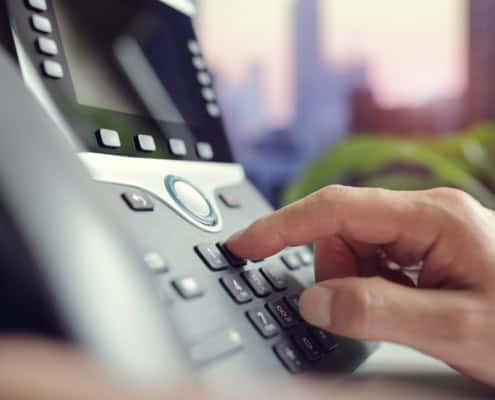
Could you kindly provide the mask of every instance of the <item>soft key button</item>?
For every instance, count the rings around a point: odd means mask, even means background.
[[[52,26],[51,21],[47,18],[40,15],[34,14],[31,18],[31,24],[33,28],[37,31],[41,33],[51,33],[52,31]]]
[[[46,0],[27,0],[26,3],[31,9],[42,12],[47,10],[47,4]]]
[[[191,183],[183,178],[175,176],[168,176],[165,180],[166,189],[174,200],[186,213],[197,221],[208,226],[213,226],[217,224],[218,218],[210,202],[202,192]]]

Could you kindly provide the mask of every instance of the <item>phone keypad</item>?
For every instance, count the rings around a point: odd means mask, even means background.
[[[244,312],[256,332],[265,340],[269,342],[278,338],[275,344],[271,343],[274,352],[286,368],[293,373],[301,372],[314,363],[318,361],[337,348],[338,344],[334,336],[318,328],[309,325],[302,320],[299,311],[299,302],[302,286],[295,292],[290,287],[291,276],[305,267],[313,266],[313,255],[309,248],[304,247],[287,251],[275,258],[250,262],[234,255],[221,243],[215,244],[202,244],[195,247],[196,252],[206,266],[211,270],[222,274],[219,281],[228,294],[239,307],[250,306]]]

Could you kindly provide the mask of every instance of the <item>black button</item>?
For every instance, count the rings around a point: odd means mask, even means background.
[[[170,268],[169,264],[159,253],[155,252],[151,252],[146,254],[145,253],[144,260],[149,269],[153,272],[157,274],[169,272]]]
[[[269,264],[261,269],[261,271],[266,278],[270,283],[276,290],[281,291],[288,289],[288,282],[285,276],[286,271],[285,271],[278,265]]]
[[[306,332],[302,332],[293,336],[294,341],[298,347],[309,361],[316,361],[322,357],[322,352],[315,340]]]
[[[196,151],[199,158],[203,160],[212,160],[214,157],[214,152],[212,147],[209,143],[203,142],[198,142],[196,145]]]
[[[302,264],[299,258],[295,252],[291,252],[291,253],[284,254],[281,258],[282,260],[285,264],[290,270],[295,270],[299,269],[302,265]]]
[[[270,311],[283,328],[290,328],[298,324],[297,318],[283,299],[268,304],[267,306]]]
[[[223,254],[215,244],[203,244],[195,247],[195,250],[200,257],[203,261],[210,269],[214,271],[218,271],[223,270],[228,268],[230,264],[226,259]]]
[[[274,346],[274,351],[278,357],[288,370],[293,373],[297,373],[301,371],[304,366],[302,358],[299,352],[291,343],[287,342],[282,342]]]
[[[101,147],[102,146],[108,148],[117,148],[121,147],[121,143],[119,133],[116,131],[108,129],[99,129],[96,133],[97,139]]]
[[[243,277],[254,292],[258,297],[265,297],[272,293],[271,288],[268,283],[263,277],[259,271],[255,270],[252,270],[242,273]]]
[[[191,277],[186,277],[178,280],[173,281],[172,284],[179,294],[185,299],[191,299],[199,297],[203,295],[203,291],[195,279]]]
[[[244,259],[238,257],[232,253],[230,251],[225,245],[219,243],[217,245],[224,255],[229,262],[231,266],[236,267],[242,267],[246,265],[247,263],[248,262]]]
[[[330,352],[334,350],[338,345],[334,336],[333,335],[318,328],[314,327],[309,327],[309,332],[316,340],[322,349],[326,352]]]
[[[291,295],[287,296],[284,298],[286,302],[296,315],[299,316],[300,314],[299,308],[299,304],[300,294],[293,294],[295,295]]]
[[[247,287],[244,283],[240,277],[233,276],[231,277],[225,277],[220,279],[220,281],[225,288],[229,294],[237,303],[242,304],[250,302],[253,298]]]
[[[238,197],[237,197],[231,193],[221,193],[219,196],[220,199],[226,207],[234,209],[236,209],[241,207],[241,203]]]
[[[131,209],[135,211],[154,211],[154,205],[150,197],[140,191],[134,190],[130,190],[121,195]]]
[[[297,253],[298,256],[302,264],[306,266],[312,265],[314,260],[314,256],[312,251],[308,248],[301,248]]]
[[[249,319],[262,336],[266,338],[270,338],[275,336],[279,334],[280,330],[272,316],[263,308],[260,307],[246,312]]]

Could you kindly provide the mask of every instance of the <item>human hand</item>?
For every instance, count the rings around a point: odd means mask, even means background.
[[[315,265],[318,284],[304,292],[300,301],[301,314],[310,323],[337,334],[363,340],[383,340],[408,346],[442,360],[461,372],[483,382],[495,386],[495,348],[494,344],[495,324],[495,214],[463,192],[452,189],[438,189],[416,192],[396,192],[379,189],[350,188],[339,186],[330,186],[257,221],[245,230],[234,235],[226,244],[235,255],[249,259],[262,259],[277,253],[286,247],[315,243]],[[399,270],[390,270],[384,261],[391,261],[404,267],[422,263],[416,288],[410,279]]]

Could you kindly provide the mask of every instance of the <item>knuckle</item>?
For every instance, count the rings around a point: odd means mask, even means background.
[[[357,283],[349,286],[346,296],[346,300],[350,306],[350,309],[348,314],[343,317],[346,318],[346,326],[349,331],[356,335],[369,336],[371,332],[371,328],[373,320],[373,315],[376,299],[373,292],[370,287]]]
[[[465,308],[453,310],[448,317],[448,321],[446,327],[448,330],[453,341],[464,343],[471,341],[481,329],[483,324],[482,321],[482,316],[475,310]]]
[[[476,203],[475,199],[467,193],[461,190],[453,188],[438,188],[430,191],[430,195],[435,199],[437,199],[451,206],[464,209],[473,207]]]
[[[322,189],[318,192],[317,193],[317,199],[320,201],[327,203],[331,203],[337,201],[335,200],[339,198],[349,189],[344,186],[340,185],[331,185]]]

